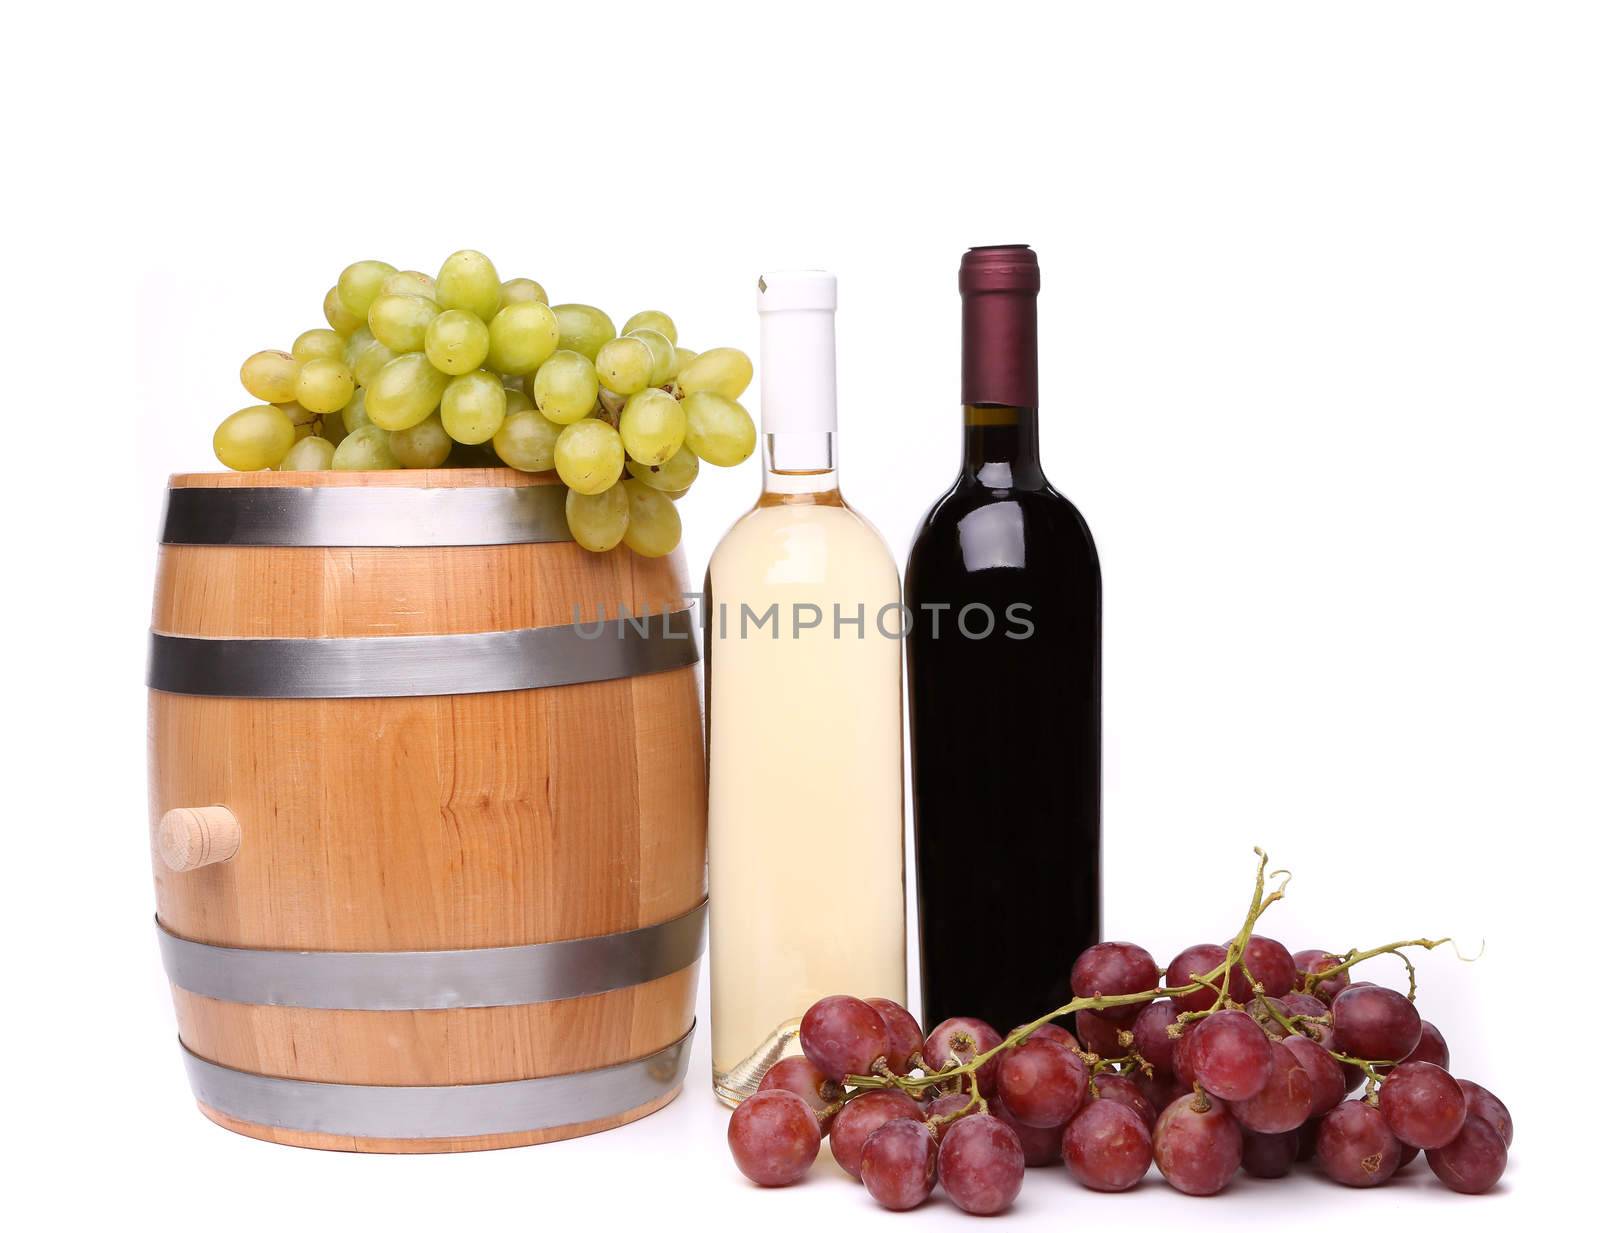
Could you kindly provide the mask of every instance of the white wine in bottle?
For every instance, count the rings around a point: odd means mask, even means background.
[[[894,559],[878,532],[842,499],[837,482],[834,340],[835,281],[830,274],[800,272],[765,275],[760,284],[762,424],[766,462],[762,497],[725,535],[708,568],[706,650],[709,776],[713,1080],[718,1096],[731,1105],[752,1094],[770,1065],[797,1052],[799,1019],[812,1001],[836,993],[906,999],[902,792],[900,590]]]

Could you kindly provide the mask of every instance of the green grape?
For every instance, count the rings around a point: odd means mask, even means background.
[[[371,422],[367,414],[365,405],[367,396],[367,389],[358,387],[351,399],[341,411],[339,417],[347,434]]]
[[[505,389],[494,374],[481,370],[453,377],[446,387],[442,399],[441,415],[443,424],[450,437],[464,444],[479,444],[490,440],[501,425],[505,416],[507,402]]]
[[[263,404],[243,408],[225,418],[214,432],[213,446],[217,459],[235,471],[259,471],[277,466],[295,443],[296,427],[282,410],[272,405]]]
[[[629,479],[621,485],[627,492],[629,515],[624,541],[636,554],[647,557],[663,557],[676,548],[681,538],[681,520],[672,500],[665,494],[636,479]]]
[[[647,387],[654,364],[654,354],[650,346],[641,338],[622,337],[609,340],[600,347],[595,360],[595,367],[600,385],[614,393],[625,396],[635,394]]]
[[[441,308],[466,311],[474,314],[484,323],[493,318],[501,303],[501,286],[499,277],[493,265],[485,255],[474,250],[460,250],[445,260],[436,279],[435,298]]]
[[[625,455],[621,439],[616,430],[602,420],[584,419],[566,426],[558,437],[554,452],[556,469],[562,481],[570,488],[587,495],[601,492],[615,484],[622,474]]]
[[[296,442],[279,463],[277,469],[281,471],[318,471],[331,469],[335,450],[335,444],[319,436],[309,435]]]
[[[384,470],[397,469],[399,465],[390,447],[390,434],[376,425],[369,423],[350,433],[336,448],[332,462],[332,470]]]
[[[686,442],[698,457],[717,466],[734,466],[748,458],[753,452],[756,444],[756,429],[751,417],[740,403],[714,393],[702,391],[687,395],[682,404],[687,419]]]
[[[298,427],[309,423],[319,414],[309,410],[296,401],[273,404],[287,416],[292,424]]]
[[[432,365],[422,353],[409,353],[392,359],[384,365],[368,388],[365,408],[372,425],[387,431],[396,431],[411,427],[425,419],[438,408],[449,378]]]
[[[627,401],[627,396],[613,392],[602,385],[598,390],[599,406],[597,414],[615,426],[619,420],[621,412]]]
[[[496,313],[489,325],[488,365],[502,374],[521,375],[535,370],[555,351],[560,337],[560,327],[555,315],[547,305],[532,300],[510,303]]]
[[[396,294],[384,293],[377,298],[369,311],[368,324],[374,338],[396,355],[423,350],[428,326],[440,313],[438,306],[429,298],[414,294]]]
[[[336,447],[348,434],[343,417],[349,410],[351,404],[347,404],[345,410],[319,417],[316,427],[317,434]],[[352,404],[359,398],[364,401],[364,391],[358,389],[352,400]],[[364,409],[361,413],[364,420]]]
[[[437,468],[443,465],[451,453],[452,441],[443,424],[441,415],[437,412],[410,428],[391,433],[387,441],[395,459],[401,467],[411,469]]]
[[[389,275],[380,286],[380,295],[414,295],[430,300],[434,300],[436,289],[435,280],[430,276],[414,270],[405,270]]]
[[[506,414],[509,415],[524,411],[534,410],[533,404],[529,396],[520,387],[506,386]]]
[[[554,451],[556,442],[563,429],[534,410],[511,411],[508,406],[508,413],[492,440],[495,453],[506,465],[525,472],[542,472],[551,470],[555,465]]]
[[[372,303],[380,293],[383,282],[388,276],[397,272],[393,266],[385,262],[372,260],[354,262],[340,274],[337,287],[340,300],[347,309],[365,319]]]
[[[292,355],[303,362],[318,358],[342,360],[345,347],[345,339],[333,329],[318,329],[306,330],[294,340],[292,347]]]
[[[364,349],[376,341],[367,325],[363,323],[358,329],[351,334],[347,340],[344,353],[344,359],[347,366],[354,372],[357,360]]]
[[[357,356],[351,371],[359,386],[370,386],[384,366],[396,357],[396,353],[375,339],[363,348]]]
[[[646,310],[635,314],[626,321],[621,331],[623,335],[631,334],[640,329],[650,329],[659,332],[671,343],[675,345],[678,337],[676,326],[671,317],[665,313],[655,310]]]
[[[341,360],[319,358],[307,361],[302,367],[297,381],[297,401],[308,410],[321,414],[340,410],[350,401],[355,389],[354,377]]]
[[[425,346],[427,357],[440,372],[457,375],[474,371],[482,365],[487,356],[489,347],[489,330],[482,320],[471,312],[460,309],[451,309],[440,313],[426,328]]]
[[[683,370],[698,357],[698,353],[686,348],[675,346],[674,350],[673,371],[670,379],[675,381]]]
[[[684,442],[687,429],[687,417],[683,406],[672,394],[650,387],[629,397],[620,417],[619,430],[625,450],[630,457],[647,465],[659,465],[677,453]]]
[[[336,285],[326,293],[323,303],[324,315],[330,326],[340,335],[347,338],[364,325],[364,317],[349,310],[340,299]]]
[[[707,391],[731,400],[737,399],[749,385],[753,372],[750,360],[744,353],[734,348],[722,347],[703,352],[678,372],[677,383],[679,392],[685,396],[701,391]]]
[[[581,547],[593,552],[604,552],[615,548],[623,539],[629,523],[629,501],[623,484],[618,483],[599,493],[585,494],[569,489],[565,504],[567,524],[574,539]]]
[[[593,361],[603,343],[616,336],[616,331],[610,318],[601,310],[592,306],[580,304],[562,304],[553,307],[560,326],[559,348],[575,351]]]
[[[241,383],[250,394],[266,403],[294,402],[301,362],[289,353],[278,350],[265,350],[253,354],[244,361],[240,370]]]
[[[501,304],[506,305],[521,302],[536,302],[548,305],[548,297],[542,285],[533,280],[525,278],[515,278],[503,282],[501,286]]]
[[[629,474],[649,486],[670,495],[687,491],[698,476],[699,458],[686,446],[681,448],[663,463],[656,466],[650,466],[631,459],[626,464]]]
[[[533,398],[536,405],[546,417],[559,424],[569,424],[587,417],[593,409],[599,390],[598,379],[593,365],[588,358],[574,351],[558,350],[537,370],[534,381]]]
[[[670,379],[675,365],[675,348],[666,336],[650,328],[642,328],[630,335],[644,341],[652,353],[653,361],[649,382],[653,386],[663,385]]]

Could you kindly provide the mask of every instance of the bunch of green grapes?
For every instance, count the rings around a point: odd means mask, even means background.
[[[573,538],[589,551],[607,551],[622,543],[644,556],[663,556],[677,545],[682,530],[674,503],[695,482],[701,461],[729,468],[749,458],[757,442],[754,422],[738,400],[753,376],[750,359],[734,347],[696,352],[677,345],[677,327],[665,312],[646,310],[627,318],[620,334],[605,311],[582,303],[551,305],[542,285],[526,277],[503,281],[485,254],[466,249],[448,257],[436,277],[370,260],[348,265],[322,302],[328,327],[306,330],[288,351],[259,351],[244,361],[240,381],[259,402],[228,416],[212,439],[217,459],[234,470],[358,470],[504,465],[527,472],[554,471],[567,489],[566,516]]]

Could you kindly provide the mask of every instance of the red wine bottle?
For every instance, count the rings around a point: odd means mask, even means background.
[[[924,1016],[929,1026],[953,1015],[975,1015],[1006,1031],[1070,1000],[1069,970],[1076,955],[1098,940],[1100,925],[1100,570],[1094,542],[1081,515],[1045,478],[1038,455],[1037,260],[1031,248],[1015,245],[971,249],[962,260],[964,455],[961,473],[925,516],[911,548],[904,587],[911,616],[908,655]]]

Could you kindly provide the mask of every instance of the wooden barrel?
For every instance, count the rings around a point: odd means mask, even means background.
[[[698,666],[680,554],[650,561],[625,550],[591,555],[566,537],[560,485],[511,470],[178,475],[171,479],[155,596],[150,667],[150,818],[160,939],[192,1087],[206,1117],[247,1135],[294,1145],[368,1151],[451,1151],[531,1144],[603,1130],[646,1115],[678,1094],[687,1063],[705,911],[705,788]]]

